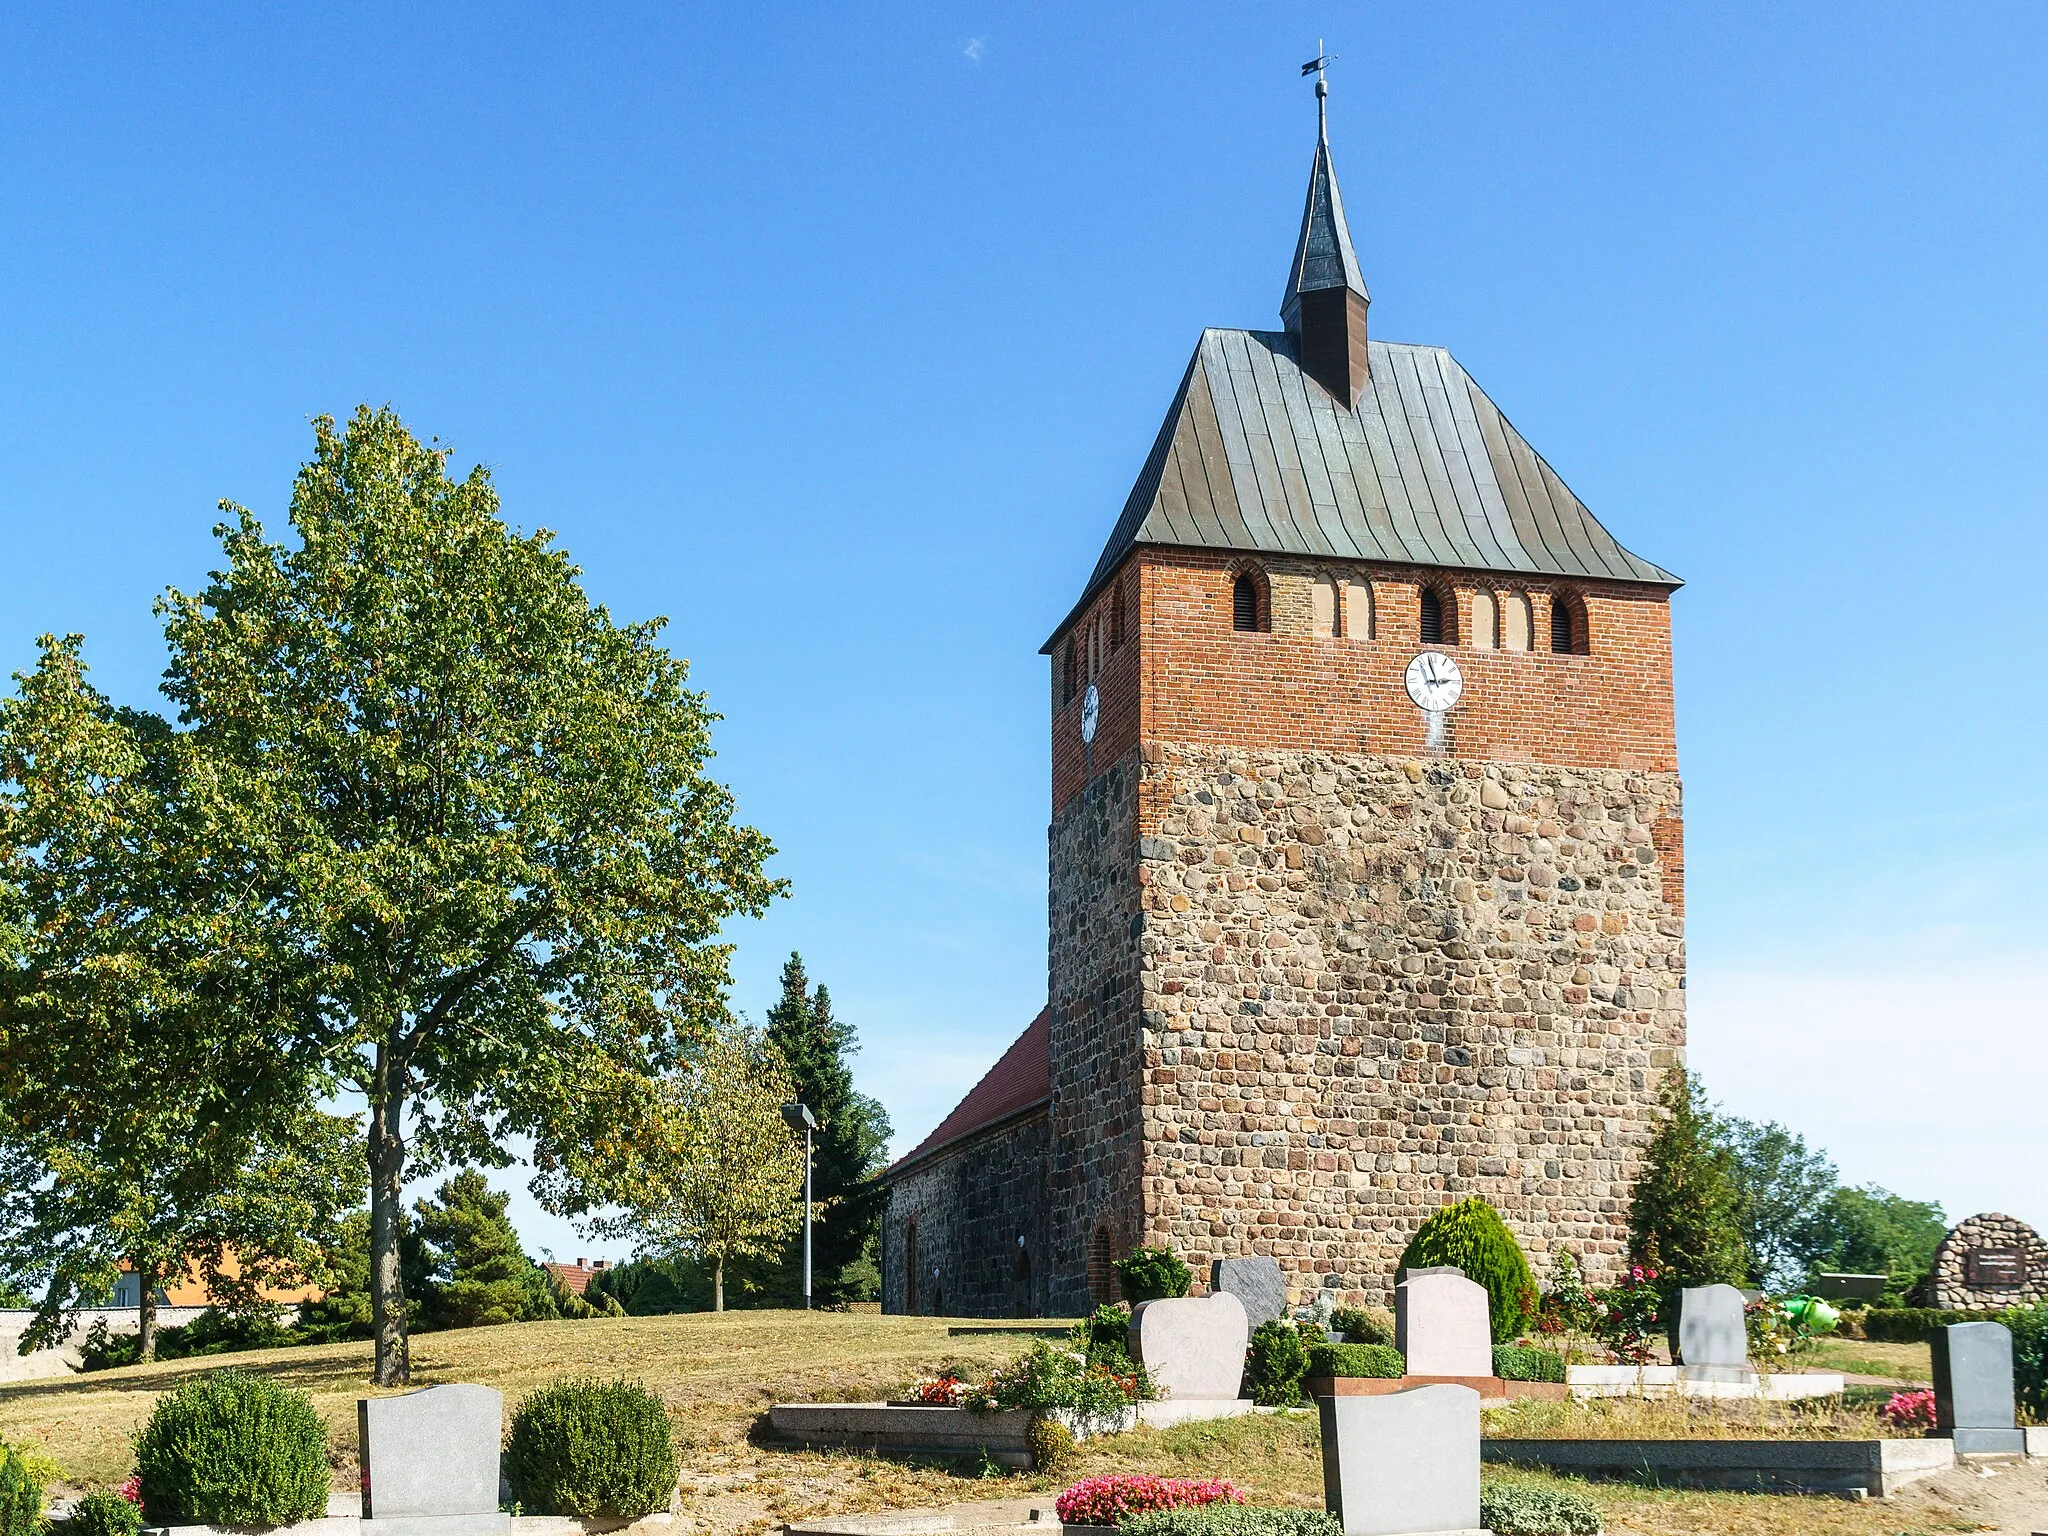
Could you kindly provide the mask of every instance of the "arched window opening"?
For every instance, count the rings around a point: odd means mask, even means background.
[[[1584,654],[1589,650],[1583,618],[1567,594],[1560,593],[1553,596],[1551,612],[1551,650],[1559,654]]]
[[[1443,602],[1435,589],[1424,587],[1420,595],[1420,641],[1425,645],[1446,643]]]
[[[1070,637],[1063,649],[1060,702],[1062,709],[1071,703],[1078,690],[1078,676],[1077,637]]]
[[[1113,589],[1112,594],[1109,625],[1110,629],[1110,649],[1113,654],[1124,645],[1126,624],[1124,583],[1120,582]]]
[[[1312,583],[1311,594],[1313,633],[1317,638],[1334,638],[1339,632],[1339,599],[1337,585],[1333,579],[1325,576],[1317,576]]]
[[[1346,583],[1343,589],[1343,636],[1355,640],[1373,639],[1375,632],[1375,617],[1371,585],[1364,582]]]
[[[906,1225],[904,1237],[905,1313],[915,1315],[919,1310],[919,1293],[920,1261],[917,1222],[913,1217]]]
[[[1091,1238],[1087,1263],[1087,1279],[1092,1305],[1105,1305],[1115,1300],[1116,1278],[1112,1265],[1113,1260],[1111,1235],[1106,1225],[1098,1225]]]
[[[1531,649],[1532,628],[1529,603],[1526,593],[1510,592],[1502,596],[1502,648],[1511,651],[1527,651]]]
[[[1483,589],[1474,593],[1473,599],[1471,644],[1475,649],[1492,650],[1499,648],[1498,609],[1493,593]]]
[[[1238,573],[1233,583],[1232,593],[1233,613],[1233,629],[1240,631],[1256,631],[1261,629],[1262,608],[1260,587],[1256,577],[1250,571]]]

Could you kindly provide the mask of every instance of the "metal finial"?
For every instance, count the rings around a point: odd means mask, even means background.
[[[1318,103],[1319,129],[1319,142],[1327,145],[1327,103],[1328,91],[1325,73],[1327,64],[1336,56],[1325,53],[1323,40],[1319,39],[1317,57],[1301,66],[1302,76],[1314,74],[1316,78],[1315,91]]]

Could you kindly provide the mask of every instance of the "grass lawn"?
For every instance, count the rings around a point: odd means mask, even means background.
[[[1317,1421],[1312,1413],[1272,1415],[1139,1431],[1086,1443],[1061,1475],[982,1476],[976,1463],[912,1466],[857,1455],[777,1452],[754,1444],[749,1434],[771,1402],[795,1400],[872,1400],[893,1394],[917,1376],[942,1367],[981,1368],[1020,1353],[1028,1341],[1007,1335],[948,1336],[946,1320],[857,1314],[741,1313],[522,1325],[425,1335],[414,1340],[414,1372],[420,1383],[475,1380],[504,1390],[509,1405],[537,1384],[564,1375],[628,1376],[645,1381],[669,1402],[682,1451],[684,1508],[692,1529],[720,1536],[755,1536],[783,1523],[824,1513],[945,1505],[993,1498],[1048,1497],[1077,1477],[1110,1470],[1229,1477],[1265,1502],[1315,1506],[1323,1493]],[[369,1345],[343,1345],[216,1357],[0,1387],[0,1437],[44,1449],[78,1485],[112,1485],[129,1471],[128,1442],[157,1395],[189,1377],[233,1363],[311,1393],[330,1426],[336,1488],[354,1487],[354,1401],[368,1392]],[[1941,1489],[1859,1506],[1826,1499],[1659,1491],[1620,1485],[1576,1484],[1603,1506],[1611,1536],[1931,1536],[1935,1532],[2003,1529],[2003,1510],[1971,1505],[1976,1488]],[[2048,1469],[2028,1468],[1988,1487],[2048,1503]],[[1495,1413],[1488,1414],[1493,1434],[1528,1430]],[[1510,1480],[1544,1483],[1539,1472],[1502,1472]]]
[[[1909,1344],[1828,1338],[1816,1340],[1811,1350],[1798,1355],[1792,1368],[1837,1371],[1902,1380],[1932,1385],[1931,1346],[1924,1342]]]

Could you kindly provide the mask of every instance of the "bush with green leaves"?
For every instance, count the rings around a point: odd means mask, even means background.
[[[667,1412],[660,1398],[638,1382],[561,1379],[538,1388],[525,1399],[514,1414],[503,1458],[513,1496],[527,1513],[633,1520],[667,1508],[676,1490],[679,1468]]]
[[[1571,1491],[1511,1483],[1489,1483],[1482,1486],[1480,1501],[1480,1525],[1498,1536],[1599,1536],[1603,1526],[1598,1508],[1588,1497]]]
[[[1404,1357],[1391,1346],[1368,1344],[1330,1344],[1326,1342],[1310,1348],[1306,1377],[1397,1379],[1406,1374]]]
[[[1862,1316],[1863,1337],[1872,1341],[1903,1343],[1927,1343],[1940,1328],[1957,1323],[2002,1320],[2003,1313],[1995,1310],[1945,1309],[1913,1307],[1915,1308],[1870,1308]]]
[[[1023,1410],[1046,1413],[1063,1410],[1079,1415],[1083,1423],[1092,1428],[1116,1423],[1130,1405],[1155,1395],[1141,1367],[1117,1370],[1090,1360],[1079,1350],[1055,1347],[1041,1340],[1018,1358],[991,1371],[985,1380],[967,1387],[960,1404],[976,1413]]]
[[[1128,1372],[1133,1364],[1129,1343],[1130,1309],[1119,1302],[1100,1305],[1087,1317],[1075,1326],[1069,1342],[1090,1361],[1115,1371]]]
[[[143,1527],[143,1511],[134,1503],[117,1493],[99,1491],[85,1494],[76,1504],[70,1517],[63,1525],[61,1536],[138,1536]]]
[[[2048,1303],[2012,1308],[1998,1318],[2012,1334],[2015,1388],[2017,1400],[2040,1422],[2048,1422]]]
[[[1543,1348],[1502,1345],[1493,1349],[1493,1375],[1505,1380],[1563,1383],[1567,1380],[1565,1357],[1557,1351]]]
[[[1117,1525],[1119,1536],[1342,1536],[1342,1526],[1337,1517],[1323,1510],[1267,1507],[1219,1503],[1198,1507],[1150,1511],[1131,1516]]]
[[[1394,1321],[1391,1314],[1380,1308],[1339,1308],[1332,1313],[1331,1326],[1342,1333],[1348,1343],[1392,1346],[1394,1342]]]
[[[1493,1339],[1501,1344],[1515,1338],[1536,1308],[1538,1297],[1532,1271],[1520,1246],[1496,1211],[1483,1199],[1475,1196],[1442,1208],[1426,1220],[1410,1240],[1398,1263],[1401,1270],[1453,1265],[1487,1290]]]
[[[159,1400],[137,1438],[135,1452],[141,1498],[153,1524],[277,1525],[320,1516],[325,1511],[329,1479],[325,1426],[307,1393],[290,1391],[267,1378],[229,1368],[190,1380]]]
[[[1059,1419],[1047,1414],[1036,1414],[1029,1420],[1028,1435],[1034,1470],[1049,1474],[1057,1473],[1071,1460],[1076,1448],[1076,1438],[1071,1429]]]
[[[43,1526],[42,1512],[45,1489],[43,1481],[22,1455],[0,1442],[0,1536],[36,1536]]]
[[[1171,1249],[1163,1247],[1139,1247],[1114,1263],[1124,1299],[1134,1305],[1151,1300],[1180,1298],[1187,1295],[1192,1282],[1192,1271]]]
[[[1250,1336],[1243,1386],[1256,1404],[1268,1407],[1290,1406],[1300,1400],[1302,1380],[1308,1365],[1308,1350],[1296,1325],[1283,1320],[1274,1320],[1255,1328]]]

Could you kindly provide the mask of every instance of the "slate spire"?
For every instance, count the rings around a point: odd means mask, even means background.
[[[1320,76],[1317,81],[1319,132],[1300,233],[1281,312],[1284,325],[1295,341],[1302,368],[1349,409],[1366,383],[1369,370],[1366,319],[1370,300],[1351,240],[1330,155],[1327,128],[1327,85]]]

